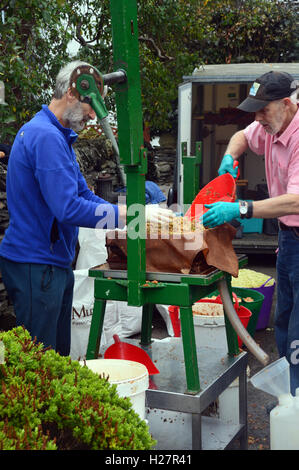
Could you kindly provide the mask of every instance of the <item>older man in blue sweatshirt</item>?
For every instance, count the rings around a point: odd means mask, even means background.
[[[95,113],[89,104],[79,102],[72,94],[69,86],[71,74],[76,67],[85,63],[75,61],[65,66],[58,74],[53,98],[49,106],[43,105],[41,110],[19,130],[12,147],[8,164],[7,179],[7,199],[10,218],[10,223],[0,246],[0,267],[4,284],[13,303],[16,316],[17,325],[24,325],[31,335],[46,346],[50,346],[62,355],[68,355],[70,351],[71,316],[74,278],[71,264],[74,258],[79,227],[100,228],[115,228],[125,221],[127,207],[113,205],[102,199],[89,190],[85,180],[80,171],[72,145],[87,121],[95,118]],[[155,214],[167,219],[170,215],[170,211],[157,207]],[[147,221],[152,217],[153,212],[149,211],[146,215]]]

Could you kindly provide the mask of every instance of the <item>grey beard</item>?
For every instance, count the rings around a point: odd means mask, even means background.
[[[79,102],[74,105],[75,106],[69,107],[67,108],[64,113],[62,118],[69,128],[73,129],[76,133],[80,131],[85,127],[85,123],[84,116],[81,106]]]

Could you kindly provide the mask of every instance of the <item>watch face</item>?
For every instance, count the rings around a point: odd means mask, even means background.
[[[240,213],[242,214],[246,214],[247,212],[248,207],[246,202],[244,201],[243,200],[240,204]]]

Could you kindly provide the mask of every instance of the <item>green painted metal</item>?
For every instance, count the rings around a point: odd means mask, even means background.
[[[143,145],[143,130],[142,113],[141,92],[139,50],[136,0],[110,0],[110,8],[112,23],[113,55],[114,59],[114,70],[121,69],[126,72],[127,80],[125,83],[117,84],[115,88],[116,94],[117,115],[118,121],[118,141],[120,149],[120,163],[127,165],[138,165],[140,162],[140,149]]]
[[[82,97],[89,97],[91,100],[91,105],[96,113],[99,120],[101,120],[108,116],[108,112],[105,105],[104,101],[100,93],[92,75],[83,74],[78,77],[76,84],[76,88]],[[83,86],[81,85],[83,81]],[[85,84],[88,83],[88,86]]]
[[[187,381],[187,388],[186,393],[191,394],[196,394],[200,389],[199,371],[198,366],[196,347],[194,327],[193,320],[192,305],[188,307],[181,307],[180,310],[181,334],[182,338],[185,366]]]
[[[124,70],[126,74],[126,82],[115,85],[118,126],[118,138],[120,153],[120,162],[125,165],[125,170],[127,178],[127,250],[128,292],[128,304],[135,306],[141,304],[142,292],[138,286],[145,281],[146,254],[145,247],[145,188],[146,154],[143,150],[143,129],[140,74],[139,51],[137,16],[137,7],[136,0],[121,1],[117,0],[110,0],[110,7],[112,22],[112,32],[113,46],[114,68]],[[135,224],[137,210],[139,226]]]
[[[202,142],[196,142],[195,149],[196,149],[195,156],[187,156],[187,146],[185,142],[181,144],[182,154],[183,176],[185,184],[183,186],[183,197],[184,205],[188,205],[192,203],[199,190],[200,178],[200,167],[202,160]]]
[[[101,270],[91,269],[88,274],[94,278],[94,288],[95,300],[86,359],[98,357],[105,312],[106,300],[126,301],[131,306],[143,306],[141,334],[141,343],[147,346],[151,341],[152,319],[153,304],[173,304],[181,307],[181,321],[182,339],[185,362],[187,393],[195,394],[199,392],[200,388],[192,309],[192,303],[215,290],[217,281],[227,275],[220,271],[201,277],[188,276],[175,282],[146,283],[145,218],[145,176],[147,165],[147,157],[143,145],[143,137],[138,37],[136,0],[110,0],[115,71],[124,70],[126,78],[121,74],[121,80],[115,84],[117,111],[120,161],[124,164],[127,180],[127,279],[105,279]],[[198,143],[195,157],[187,157],[184,152],[184,168],[188,189],[186,200],[191,204],[199,189],[199,167],[201,160],[201,147]],[[229,354],[236,354],[235,339],[236,335],[228,321],[226,325],[229,342]],[[99,105],[91,103],[97,114],[102,112],[101,104],[102,100],[97,97]]]
[[[106,301],[102,300],[97,300],[94,302],[94,306],[92,318],[87,349],[86,358],[88,360],[97,358],[99,354],[100,342],[103,326],[105,313]]]
[[[198,375],[198,369],[196,348],[192,310],[192,304],[196,301],[208,295],[215,290],[218,281],[226,276],[229,287],[230,285],[230,276],[221,271],[217,271],[213,276],[211,276],[208,283],[205,277],[199,278],[192,276],[184,278],[184,282],[150,282],[139,285],[140,301],[139,306],[143,306],[143,310],[141,332],[141,345],[149,345],[151,341],[152,309],[154,304],[178,305],[180,308],[182,339],[185,362],[187,388],[186,393],[195,394],[200,391],[200,383]],[[107,279],[103,278],[103,274],[100,270],[92,269],[89,274],[95,278],[95,307],[92,322],[88,350],[88,357],[91,358],[92,351],[98,351],[98,347],[97,338],[101,337],[103,321],[103,299],[108,300],[128,301],[129,293],[130,280],[126,279]],[[240,353],[237,340],[237,336],[228,319],[225,314],[226,331],[228,344],[228,354],[234,356]],[[240,264],[244,265],[245,259]],[[97,348],[94,347],[96,342]]]
[[[142,294],[139,288],[139,284],[145,282],[146,260],[145,232],[146,228],[145,221],[145,177],[140,171],[140,166],[134,167],[130,166],[127,170],[127,258],[127,270],[129,283],[128,292],[128,301],[129,305],[137,306],[141,305],[141,301]]]
[[[130,281],[126,281],[127,285],[123,285],[119,281],[104,279],[96,279],[95,286],[95,299],[114,300],[123,301],[127,301],[127,296],[128,298],[127,292],[128,282]]]
[[[184,278],[184,281],[178,282],[160,282],[156,283],[150,282],[139,285],[140,295],[140,303],[136,306],[141,306],[148,303],[157,304],[168,304],[171,302],[176,305],[186,307],[191,305],[197,300],[208,295],[215,290],[215,283],[224,277],[224,273],[220,271],[213,276],[213,281],[206,285],[203,278],[200,285],[197,278],[191,276]],[[105,279],[100,276],[101,273],[96,270],[90,270],[89,275],[96,278],[101,282],[95,282],[95,298],[99,299],[124,301],[128,301],[128,295],[130,280]]]
[[[152,303],[150,304],[144,304],[143,307],[142,319],[141,332],[141,340],[140,344],[143,346],[148,346],[151,342],[152,325],[153,309],[154,305]]]

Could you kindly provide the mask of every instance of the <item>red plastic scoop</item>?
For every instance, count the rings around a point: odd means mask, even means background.
[[[208,209],[204,207],[204,204],[208,204],[220,201],[229,202],[234,202],[236,198],[236,183],[234,178],[230,173],[226,173],[219,176],[214,179],[201,189],[192,203],[185,215],[191,219],[198,219],[203,213],[207,212]],[[234,162],[234,167],[238,165],[238,161]]]
[[[134,345],[120,341],[118,335],[112,335],[115,343],[112,345],[105,351],[104,356],[105,359],[122,359],[129,360],[141,363],[147,367],[149,375],[159,374],[159,371],[156,367],[147,353],[142,349]]]

